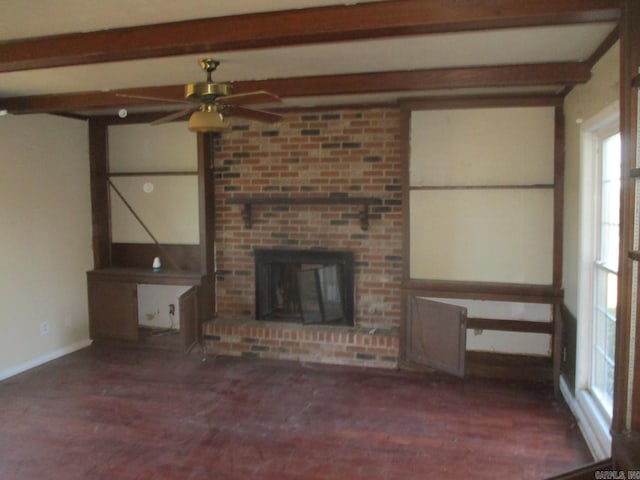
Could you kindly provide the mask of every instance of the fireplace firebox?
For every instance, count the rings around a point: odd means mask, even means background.
[[[271,321],[286,321],[307,324],[326,324],[354,326],[354,299],[353,294],[354,278],[353,252],[343,251],[273,249],[255,249],[256,319]]]

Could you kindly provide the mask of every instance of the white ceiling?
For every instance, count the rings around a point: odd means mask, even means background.
[[[143,0],[0,0],[0,41],[79,32],[86,32],[109,29],[171,22],[202,18],[219,17],[242,14],[326,6],[362,3],[380,0],[356,0],[347,2],[336,0]]]
[[[213,77],[219,81],[238,81],[354,73],[426,69],[452,67],[579,61],[587,59],[615,27],[613,22],[506,29],[424,35],[409,37],[351,41],[299,46],[209,53],[223,63]],[[152,0],[0,0],[0,41],[82,31],[93,31],[120,27],[277,10],[343,4],[334,0],[183,0],[179,2]],[[196,60],[204,55],[180,56],[23,71],[0,73],[0,97],[7,97],[120,89],[124,88],[180,84],[205,80]],[[389,101],[400,96],[390,93],[379,95],[295,99],[290,97],[285,104],[290,106],[341,103]],[[559,91],[559,86],[548,86],[543,91]],[[540,86],[515,91],[541,91]],[[441,94],[447,91],[436,91],[429,94]]]

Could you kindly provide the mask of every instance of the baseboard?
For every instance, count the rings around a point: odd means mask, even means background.
[[[570,390],[563,376],[560,376],[560,390],[563,397],[577,421],[579,427],[583,437],[592,455],[596,461],[604,460],[611,457],[611,439],[608,435],[608,429],[598,424],[587,411],[584,405],[576,399]]]
[[[16,365],[0,371],[0,381],[4,380],[8,378],[48,362],[56,359],[73,352],[91,345],[92,341],[90,339],[86,339],[40,356],[18,365]]]

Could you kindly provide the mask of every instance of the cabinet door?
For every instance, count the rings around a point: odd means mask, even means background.
[[[90,279],[88,283],[89,312],[90,322],[90,335],[92,339],[115,339],[138,340],[137,303],[137,283],[105,281]]]
[[[406,359],[420,365],[425,365],[460,377],[464,377],[466,338],[466,308],[417,297],[409,297],[407,321],[405,332],[405,351]]]
[[[180,296],[179,300],[180,316],[180,327],[182,336],[184,343],[184,349],[188,352],[199,340],[199,327],[200,329],[198,310],[198,287],[194,286]]]

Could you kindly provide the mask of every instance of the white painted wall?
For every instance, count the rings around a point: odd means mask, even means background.
[[[184,122],[174,122],[155,126],[147,124],[138,124],[116,125],[109,126],[109,163],[111,172],[141,172],[192,171],[197,172],[197,142],[196,135],[188,130]]]
[[[619,46],[617,42],[600,60],[594,67],[591,80],[587,84],[575,86],[565,100],[565,170],[563,256],[563,287],[565,291],[564,303],[573,314],[577,315],[579,281],[578,276],[578,268],[580,264],[580,180],[582,173],[580,158],[580,149],[581,137],[580,132],[581,122],[595,115],[619,99]]]
[[[137,289],[138,307],[138,324],[153,328],[165,329],[170,328],[176,330],[180,329],[179,297],[192,287],[188,286],[159,285],[139,284]],[[174,315],[170,314],[169,307],[170,303],[174,305],[175,311]]]
[[[2,170],[0,177],[0,322],[0,378],[4,378],[89,344],[87,295],[85,272],[92,268],[91,221],[87,124],[81,121],[46,115],[10,116],[0,117],[0,155]],[[41,335],[41,323],[47,321],[49,333]]]
[[[553,249],[553,189],[481,189],[411,190],[410,195],[410,278],[425,279],[548,284],[552,283]],[[411,126],[410,187],[513,186],[553,185],[554,153],[554,109],[550,107],[504,108],[419,111],[412,113]]]
[[[198,191],[197,176],[137,176],[135,177],[112,177],[112,181],[130,205],[160,243],[173,244],[199,244]],[[126,243],[154,243],[152,239],[117,195],[111,192],[111,213],[112,241]]]
[[[524,190],[444,190],[411,192],[410,198],[411,246],[411,265],[410,274],[412,278],[428,279],[545,284],[552,283],[553,247],[553,190],[528,189]]]
[[[410,182],[411,186],[434,185],[488,185],[553,183],[554,123],[554,109],[550,107],[514,107],[510,108],[490,108],[416,111],[412,113]]]
[[[113,182],[160,243],[177,244],[199,244],[198,195],[197,176],[143,176],[130,177],[112,177]],[[157,126],[142,124],[109,126],[109,163],[111,172],[197,172],[197,138],[181,121]],[[126,243],[152,243],[153,241],[117,195],[112,191],[111,203],[112,241]]]

